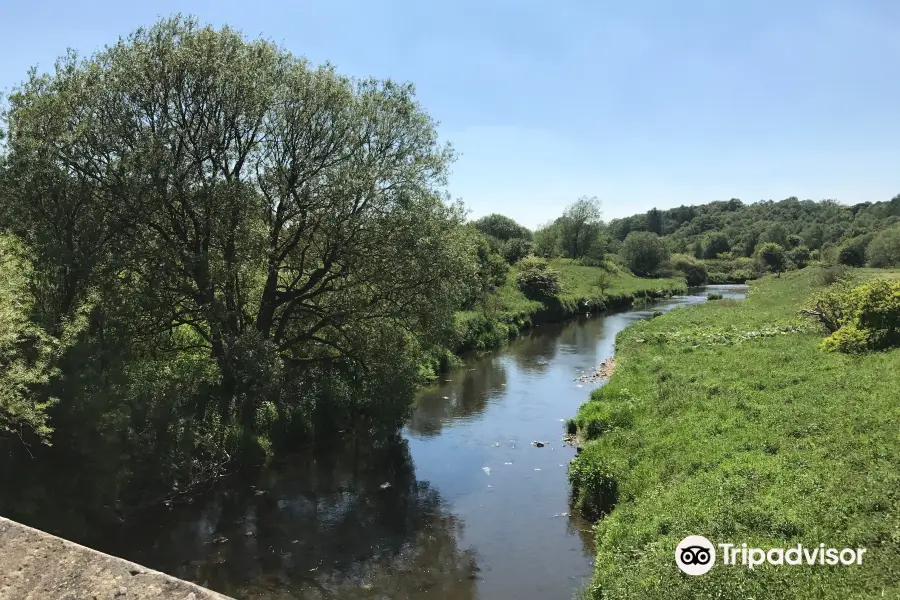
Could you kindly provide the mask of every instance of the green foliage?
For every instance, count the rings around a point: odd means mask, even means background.
[[[858,285],[845,281],[839,282],[816,296],[811,308],[806,309],[805,313],[815,317],[832,334],[821,343],[824,350],[851,353],[858,353],[895,347],[900,345],[900,282],[877,278]]]
[[[759,243],[775,242],[787,249],[804,244],[812,250],[817,250],[828,244],[836,245],[846,238],[887,228],[900,217],[900,202],[899,197],[886,202],[879,202],[852,207],[832,200],[817,202],[793,198],[777,201],[764,201],[745,204],[738,200],[718,201],[696,206],[683,206],[663,211],[640,214],[622,219],[613,219],[607,229],[615,239],[622,241],[632,231],[655,231],[661,222],[661,234],[673,253],[687,253],[703,259],[703,240],[713,232],[726,235],[735,256],[753,257]],[[652,220],[653,228],[648,225]]]
[[[582,440],[586,441],[596,439],[611,431],[631,427],[633,420],[633,406],[635,399],[629,390],[607,385],[591,393],[590,401],[582,406],[576,419],[581,435]]]
[[[611,409],[629,407],[631,425],[607,431],[587,443],[569,471],[578,508],[603,515],[596,524],[596,561],[590,591],[593,598],[681,600],[702,597],[739,598],[835,599],[892,596],[899,592],[895,566],[900,558],[892,500],[900,491],[895,465],[900,458],[900,439],[897,435],[896,389],[900,386],[900,349],[852,356],[820,351],[821,331],[798,320],[797,312],[817,286],[814,268],[756,280],[746,301],[704,303],[679,309],[629,327],[617,339],[617,368],[606,388],[631,391],[628,398],[610,392],[601,401]],[[702,577],[680,576],[672,561],[676,544],[689,534],[702,534],[717,544],[727,542],[763,547],[817,546],[822,540],[835,547],[878,548],[864,568],[716,568]],[[582,500],[584,489],[609,490],[615,484],[613,501]],[[771,336],[749,334],[773,329]],[[601,491],[592,498],[611,497]],[[582,411],[595,403],[594,395]]]
[[[670,263],[673,269],[683,274],[689,286],[698,286],[706,283],[708,276],[707,267],[703,263],[688,255],[684,254],[673,254],[670,259]]]
[[[811,259],[811,254],[808,248],[802,245],[795,247],[788,252],[787,255],[788,260],[797,268],[801,269],[807,266]]]
[[[600,201],[595,197],[585,197],[580,198],[574,203],[566,208],[563,215],[555,222],[559,232],[558,242],[564,256],[568,258],[580,258],[586,255],[597,241],[601,226],[600,220],[602,215]]]
[[[589,446],[571,462],[568,469],[573,504],[585,518],[596,520],[608,513],[615,507],[618,497],[618,488],[617,483],[609,468],[603,464],[602,458],[596,456],[593,447]]]
[[[723,299],[723,295],[718,293],[708,293],[707,296],[707,300],[719,300]]]
[[[501,254],[508,264],[512,265],[532,253],[533,247],[530,241],[522,238],[511,238],[502,244],[500,251]]]
[[[608,288],[612,282],[612,276],[608,271],[604,270],[597,275],[596,285],[602,295],[605,295]]]
[[[786,269],[786,256],[782,246],[773,242],[768,242],[760,245],[757,252],[757,257],[761,264],[768,270],[779,274]]]
[[[840,246],[837,259],[839,263],[853,267],[861,267],[865,265],[866,259],[866,250],[872,238],[868,233],[848,240]]]
[[[558,296],[560,292],[560,286],[559,273],[549,268],[548,263],[542,259],[532,257],[520,261],[516,281],[518,287],[529,299],[541,300]]]
[[[660,279],[640,279],[616,267],[615,256],[609,256],[605,262],[606,268],[586,266],[569,259],[557,259],[549,262],[539,257],[527,257],[514,266],[513,271],[551,269],[559,273],[559,296],[537,300],[530,299],[519,289],[516,276],[512,276],[480,305],[469,311],[457,313],[451,338],[443,347],[448,352],[460,352],[468,350],[484,350],[501,345],[524,329],[538,323],[563,319],[573,315],[627,305],[641,298],[661,298],[686,291],[682,278]],[[420,365],[424,378],[433,378],[435,373],[445,370],[432,358]],[[601,281],[606,281],[606,287],[600,287]]]
[[[175,16],[134,32],[90,57],[64,56],[50,75],[35,72],[10,96],[4,120],[9,126],[0,161],[0,227],[27,243],[27,297],[21,281],[10,287],[7,346],[0,348],[10,383],[3,388],[4,422],[47,436],[47,397],[61,398],[51,409],[54,451],[111,475],[110,504],[177,484],[183,490],[220,474],[226,461],[245,462],[324,432],[400,427],[433,349],[452,336],[455,314],[466,301],[484,301],[504,286],[508,265],[479,232],[464,225],[464,207],[448,202],[444,188],[453,150],[439,140],[434,121],[421,109],[410,84],[344,77],[330,66],[316,67],[267,41],[246,39],[228,27],[217,29]],[[43,359],[45,345],[57,345],[52,365]],[[62,377],[50,378],[50,366],[59,367]]]
[[[786,230],[782,223],[776,222],[767,227],[759,236],[757,240],[757,249],[761,246],[767,244],[776,244],[783,248],[790,247]]]
[[[895,226],[877,233],[869,244],[866,250],[866,255],[869,267],[887,267],[900,266],[900,226]]]
[[[504,242],[514,239],[530,240],[532,236],[531,231],[510,218],[506,216],[494,213],[481,218],[473,222],[474,227],[483,234],[497,239]]]
[[[533,248],[534,252],[537,256],[549,259],[561,255],[560,245],[561,227],[557,222],[553,222],[537,229],[533,235]]]
[[[630,270],[638,276],[649,276],[662,266],[669,258],[669,251],[665,244],[657,235],[647,232],[633,232],[628,234],[623,243],[621,252],[623,259]]]
[[[727,235],[722,232],[710,232],[705,235],[702,241],[702,252],[703,258],[712,259],[721,254],[729,252],[731,248]]]
[[[469,310],[479,303],[483,303],[493,292],[505,282],[509,271],[509,266],[505,258],[493,250],[487,237],[476,233],[471,243],[475,250],[475,274],[470,291],[470,295],[463,301],[462,306],[465,310]]]
[[[843,280],[848,280],[853,278],[853,271],[845,265],[839,264],[833,265],[821,265],[816,271],[815,280],[818,286],[828,286]]]
[[[48,409],[55,403],[54,399],[41,400],[37,393],[41,386],[46,385],[54,373],[54,356],[57,350],[58,341],[52,339],[31,321],[33,306],[33,298],[29,289],[31,271],[25,250],[18,240],[6,234],[0,234],[0,435],[12,433],[24,441],[34,437],[47,444],[52,430],[48,417]]]

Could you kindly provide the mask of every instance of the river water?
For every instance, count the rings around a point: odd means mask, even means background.
[[[441,378],[439,384],[423,392],[401,441],[376,446],[347,444],[284,460],[263,470],[257,479],[223,487],[202,500],[122,530],[102,549],[238,598],[306,599],[570,600],[591,574],[593,543],[589,524],[570,513],[565,469],[576,451],[562,443],[562,420],[572,416],[597,384],[580,384],[575,379],[612,354],[616,334],[635,321],[687,304],[705,301],[708,291],[742,299],[745,286],[711,286],[645,308],[538,327],[499,351],[467,359],[463,367]],[[549,442],[543,447],[532,446],[532,441]]]

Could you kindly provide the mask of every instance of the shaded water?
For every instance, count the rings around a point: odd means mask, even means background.
[[[636,320],[689,303],[702,302],[711,290],[733,298],[743,297],[744,286],[710,286],[700,291],[637,310],[538,327],[499,352],[468,359],[462,368],[443,377],[439,384],[423,393],[401,441],[376,447],[344,444],[338,449],[284,460],[264,470],[256,481],[225,486],[208,498],[108,534],[104,550],[239,598],[378,599],[430,598],[440,600],[569,600],[591,573],[592,543],[589,524],[569,514],[566,467],[576,452],[561,443],[562,420],[574,415],[596,384],[580,384],[574,380],[612,354],[616,334]],[[550,442],[543,448],[531,446],[532,441]]]

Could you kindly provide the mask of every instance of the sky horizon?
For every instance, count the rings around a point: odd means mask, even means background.
[[[235,27],[249,37],[269,38],[318,64],[329,61],[343,74],[414,82],[422,107],[439,122],[440,137],[454,145],[460,157],[453,167],[448,192],[465,202],[474,218],[498,211],[532,228],[552,220],[581,195],[599,197],[607,220],[660,208],[738,198],[745,202],[793,197],[816,200],[831,198],[847,204],[888,200],[900,192],[900,114],[895,103],[900,94],[900,4],[888,0],[758,1],[749,6],[705,0],[676,3],[653,0],[604,7],[569,1],[551,6],[529,0],[482,3],[467,0],[444,6],[397,0],[375,3],[341,0],[318,4],[260,0],[251,9],[232,0],[162,0],[149,6],[98,0],[80,5],[53,0],[6,6],[0,14],[0,91],[6,92],[24,80],[31,65],[47,72],[69,46],[87,55],[136,29],[177,12],[195,15],[201,22]]]

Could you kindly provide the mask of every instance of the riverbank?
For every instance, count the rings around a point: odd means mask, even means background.
[[[598,314],[613,310],[620,310],[641,302],[647,302],[688,292],[684,277],[656,278],[639,278],[626,271],[611,273],[602,268],[585,266],[566,259],[550,260],[550,267],[559,273],[561,288],[559,296],[542,302],[528,299],[516,286],[516,268],[512,267],[505,283],[484,304],[481,310],[457,313],[453,338],[447,347],[436,350],[424,369],[426,378],[434,378],[437,373],[446,372],[459,361],[455,358],[467,352],[484,350],[499,347],[525,330],[540,324],[560,322],[579,315]],[[598,284],[602,276],[607,278],[606,284],[602,289]]]
[[[684,308],[625,329],[616,339],[617,368],[608,385],[594,392],[575,417],[580,437],[589,440],[568,471],[577,505],[594,519],[604,515],[597,525],[597,552],[592,589],[594,598],[695,598],[701,596],[775,598],[854,598],[897,594],[900,553],[896,500],[900,495],[897,391],[900,387],[900,350],[855,356],[824,352],[818,347],[825,334],[796,312],[819,286],[815,267],[754,282],[746,302],[715,301]],[[682,576],[674,562],[674,548],[686,535],[702,535],[714,542],[768,548],[831,546],[868,549],[864,564],[856,566],[761,566],[750,572],[746,567],[718,565],[703,577]],[[868,277],[877,273],[866,269],[859,276]]]

